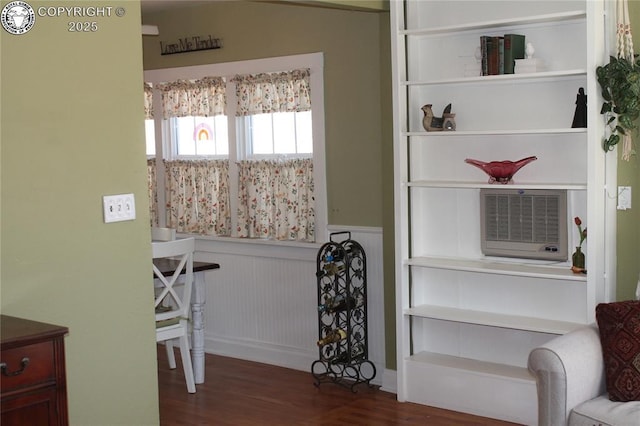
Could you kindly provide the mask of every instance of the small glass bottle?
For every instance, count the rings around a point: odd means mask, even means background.
[[[581,270],[584,270],[585,266],[585,256],[583,252],[581,250],[581,246],[577,246],[572,256],[572,266]]]
[[[317,341],[317,344],[319,347],[346,339],[347,335],[346,331],[342,329],[336,329],[330,331],[325,337]]]

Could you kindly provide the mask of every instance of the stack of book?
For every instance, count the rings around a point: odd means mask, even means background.
[[[503,36],[480,36],[480,46],[482,55],[481,64],[481,75],[489,75],[514,74],[515,64],[515,60],[525,58],[525,36],[517,34],[506,34]]]

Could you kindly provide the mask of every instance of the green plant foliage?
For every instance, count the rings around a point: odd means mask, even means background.
[[[640,61],[636,54],[635,63],[623,58],[610,57],[610,62],[603,66],[597,66],[596,71],[597,80],[602,89],[602,96],[604,100],[600,113],[609,116],[607,123],[611,129],[611,135],[604,142],[603,147],[605,151],[611,151],[620,140],[620,134],[625,135],[638,127],[636,121],[640,115]]]

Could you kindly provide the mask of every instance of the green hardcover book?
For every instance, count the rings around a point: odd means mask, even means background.
[[[525,59],[525,36],[517,34],[504,34],[504,74],[514,74],[515,59]]]

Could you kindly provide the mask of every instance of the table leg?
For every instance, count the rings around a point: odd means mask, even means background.
[[[203,271],[194,273],[194,286],[191,305],[192,313],[192,361],[194,373],[195,383],[198,384],[204,383],[205,378],[204,333],[204,308],[206,297],[205,273]]]

